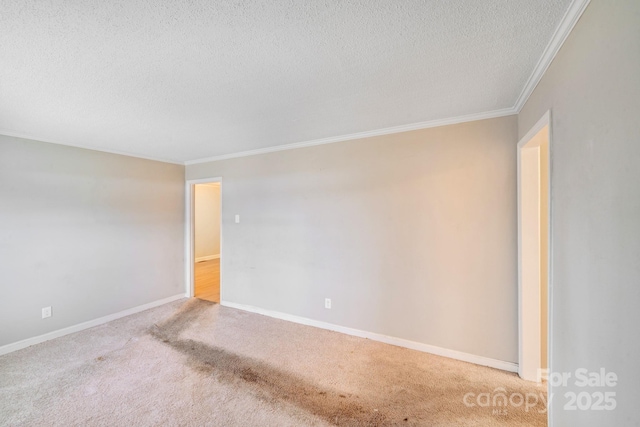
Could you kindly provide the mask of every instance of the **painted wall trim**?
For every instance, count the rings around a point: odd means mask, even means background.
[[[166,163],[175,164],[185,166],[184,162],[149,156],[127,152],[123,151],[92,147],[59,142],[30,135],[24,133],[16,132],[0,129],[0,135],[49,143],[71,147],[119,155]]]
[[[591,0],[573,0],[562,19],[529,78],[516,102],[513,108],[516,113],[520,112],[547,70],[585,10],[589,4]]]
[[[250,156],[294,149],[309,147],[351,140],[398,133],[422,129],[437,127],[494,118],[502,117],[517,114],[513,107],[504,109],[472,114],[450,118],[434,120],[398,126],[331,137],[295,143],[274,146],[222,155],[187,161],[184,162],[185,165],[190,165],[210,162],[240,157]]]
[[[553,156],[553,138],[552,111],[548,110],[525,135],[519,141],[517,145],[517,244],[518,296],[518,375],[522,378],[526,379],[523,372],[523,341],[524,337],[523,324],[523,307],[522,270],[522,192],[521,184],[522,180],[522,150],[544,127],[548,125],[548,149],[549,163],[547,181],[549,185],[548,191],[547,210],[546,214],[548,218],[547,241],[548,241],[547,262],[547,366],[548,372],[554,372],[553,360],[552,356],[554,339],[553,328],[554,323],[553,308],[554,295],[553,286],[553,246],[552,231],[554,223],[552,213],[552,197],[553,189],[551,185],[551,160]],[[553,411],[547,411],[548,426],[554,426],[552,417]],[[550,397],[553,391],[551,387],[551,383],[547,383],[547,392]]]
[[[399,338],[385,335],[351,328],[311,319],[307,318],[247,305],[221,300],[221,305],[278,319],[337,332],[353,336],[370,339],[375,341],[432,354],[475,364],[494,368],[510,372],[518,372],[518,365],[513,363],[457,351]]]
[[[522,148],[537,134],[546,126],[551,126],[551,110],[547,110],[542,116],[536,123],[525,135],[525,136],[520,139],[517,145],[518,148]]]
[[[31,346],[57,338],[97,326],[111,321],[137,313],[169,303],[186,297],[183,292],[181,294],[155,301],[109,315],[85,322],[37,336],[13,343],[0,347],[0,356],[6,354]]]
[[[195,257],[194,236],[195,227],[194,214],[194,204],[195,200],[194,187],[196,184],[217,183],[222,184],[222,177],[211,177],[185,181],[185,246],[184,250],[185,272],[185,293],[186,297],[191,297],[195,296],[194,265],[197,261]],[[224,232],[222,218],[222,214],[220,217],[220,255],[223,251],[224,245]],[[221,299],[224,291],[224,266],[221,262],[220,269],[220,293]],[[221,186],[220,203],[220,211],[223,212],[223,198],[222,193],[223,189]]]
[[[215,254],[217,255],[211,255],[195,258],[195,262],[197,263],[199,262],[211,260],[220,258],[220,254]]]

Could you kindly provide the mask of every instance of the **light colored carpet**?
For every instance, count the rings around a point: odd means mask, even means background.
[[[467,407],[463,402],[464,393],[491,393],[500,386],[510,393],[541,393],[543,389],[512,374],[376,342],[244,312],[195,299],[179,301],[0,357],[0,425],[99,426],[304,426],[546,426],[546,414],[519,406],[500,407]]]

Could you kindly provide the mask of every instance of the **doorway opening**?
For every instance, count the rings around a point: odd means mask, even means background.
[[[550,170],[550,115],[548,111],[518,144],[518,264],[519,308],[519,374],[523,379],[540,382],[544,379],[549,368],[549,349],[550,313],[551,293],[550,272],[550,190],[549,184]]]
[[[221,234],[221,196],[222,184],[220,179],[187,183],[187,210],[190,226],[188,248],[188,276],[187,280],[189,296],[217,303],[221,301]]]

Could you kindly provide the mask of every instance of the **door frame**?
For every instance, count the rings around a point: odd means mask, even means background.
[[[199,179],[186,180],[185,189],[185,286],[185,296],[189,298],[194,297],[195,291],[194,273],[195,255],[195,222],[194,218],[195,188],[195,184],[220,183],[220,301],[222,301],[224,277],[224,269],[222,261],[224,240],[223,237],[223,222],[222,218],[223,206],[223,192],[222,177],[211,177]]]
[[[517,188],[518,264],[518,338],[519,348],[518,373],[520,377],[539,382],[546,375],[537,375],[536,378],[532,378],[524,372],[525,367],[523,346],[524,340],[524,324],[531,320],[524,319],[523,312],[524,301],[523,294],[524,293],[522,275],[522,258],[523,254],[522,245],[523,236],[522,221],[523,208],[522,203],[523,198],[522,177],[522,150],[529,147],[524,147],[546,126],[548,130],[548,157],[549,161],[547,172],[548,197],[546,214],[548,219],[547,240],[548,244],[547,259],[547,372],[552,372],[553,320],[553,289],[552,274],[553,268],[552,259],[553,248],[552,231],[553,224],[552,215],[552,191],[551,182],[553,146],[552,137],[551,111],[547,111],[517,144]],[[538,284],[538,293],[541,288]]]

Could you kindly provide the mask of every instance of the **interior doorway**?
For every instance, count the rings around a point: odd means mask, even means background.
[[[549,346],[551,286],[550,279],[550,193],[549,181],[550,173],[550,115],[548,112],[518,144],[518,270],[519,292],[519,375],[525,379],[539,382],[546,377],[545,373],[549,368]]]
[[[193,184],[192,190],[193,200],[193,213],[192,218],[193,230],[192,263],[193,291],[192,296],[204,300],[220,303],[220,291],[221,233],[221,181]]]

